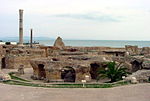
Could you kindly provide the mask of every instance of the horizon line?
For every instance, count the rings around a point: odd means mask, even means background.
[[[89,41],[87,40],[92,41],[150,41],[150,40],[142,40],[144,39],[139,40],[131,39],[129,40],[125,39],[121,40],[115,39],[79,39],[75,38],[77,39],[67,38],[63,38],[63,40],[78,40]],[[57,38],[58,37],[53,38],[45,36],[39,36],[35,37],[32,38],[46,38],[47,41],[47,39],[52,40],[56,40]],[[12,37],[4,36],[6,37],[0,37],[0,40],[4,41],[3,40],[3,38],[5,38],[14,38],[18,40],[19,40],[19,37],[17,36]],[[24,36],[24,38],[30,38],[30,36]],[[62,37],[61,36],[61,38],[62,38]],[[7,39],[8,40],[10,39]],[[2,38],[2,39],[1,39],[1,38]],[[6,39],[5,39],[5,40],[6,40]]]

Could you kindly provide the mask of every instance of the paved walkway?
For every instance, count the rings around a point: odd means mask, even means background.
[[[73,89],[69,88],[45,88],[29,87],[23,86],[9,85],[1,84],[0,82],[0,101],[150,101],[150,84],[144,84],[130,85],[112,88],[71,88]]]

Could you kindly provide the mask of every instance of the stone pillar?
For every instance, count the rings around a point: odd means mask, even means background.
[[[31,33],[30,38],[30,47],[32,48],[33,47],[32,42],[33,44],[33,30],[31,28],[31,31],[30,35]]]
[[[0,72],[2,68],[2,58],[0,56]]]
[[[21,9],[19,9],[19,45],[23,45],[23,10]]]
[[[24,65],[20,65],[20,67],[18,69],[18,73],[21,75],[25,74],[24,73]]]

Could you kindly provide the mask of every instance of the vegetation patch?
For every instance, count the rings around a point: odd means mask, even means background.
[[[125,85],[131,84],[129,82],[123,81],[114,83],[110,83],[98,84],[84,84],[84,87],[83,84],[43,84],[45,83],[41,84],[37,84],[29,82],[18,81],[14,80],[8,80],[10,81],[5,81],[2,83],[13,85],[20,85],[25,86],[38,87],[53,88],[108,88],[120,86]]]
[[[126,75],[131,73],[127,72],[127,68],[125,68],[125,67],[121,65],[121,62],[118,66],[115,62],[108,62],[107,64],[107,68],[106,68],[103,70],[98,71],[98,75],[99,74],[97,78],[98,81],[100,78],[108,78],[112,81],[110,81],[111,83],[114,82],[119,81],[123,79],[122,77],[128,76]]]
[[[40,83],[42,84],[37,83],[33,83],[30,81],[23,79],[14,75],[16,74],[13,72],[9,73],[10,77],[11,75],[12,80],[4,81],[3,82],[4,84],[15,85],[27,86],[36,87],[52,88],[110,88],[119,86],[131,84],[129,82],[125,81],[120,81],[112,83],[92,83],[94,84],[85,83],[84,85],[81,83],[76,84],[78,83],[71,83],[70,85],[70,83],[54,84]]]
[[[27,82],[31,82],[30,81],[23,79],[19,77],[15,76],[15,72],[10,72],[9,74],[11,78],[11,79],[16,80]]]

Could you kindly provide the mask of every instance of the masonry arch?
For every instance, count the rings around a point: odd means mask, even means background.
[[[76,77],[76,73],[73,67],[67,66],[65,68],[64,66],[61,72],[61,79],[65,80],[63,81],[66,82],[75,82]]]
[[[132,72],[135,72],[141,69],[142,69],[142,61],[135,60],[131,62],[132,66]]]
[[[42,79],[46,78],[46,74],[45,69],[43,64],[39,64],[38,67],[38,75],[40,79]]]
[[[100,66],[98,63],[91,63],[90,66],[90,70],[91,78],[93,79],[97,79],[98,75],[98,71]]]
[[[2,69],[6,68],[6,65],[5,58],[4,56],[1,60],[1,67]]]

